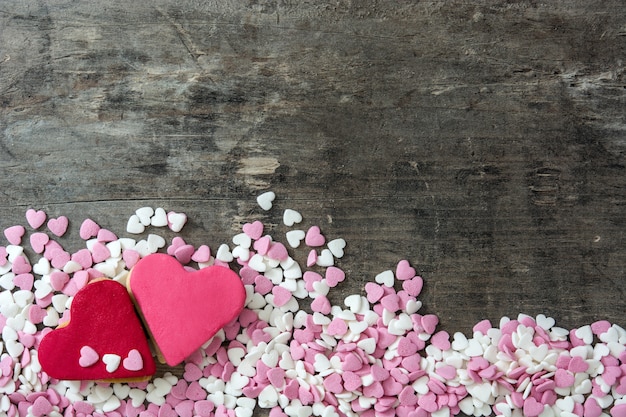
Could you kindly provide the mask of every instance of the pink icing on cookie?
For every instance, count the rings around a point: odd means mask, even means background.
[[[174,257],[161,253],[150,255],[140,260],[131,271],[127,285],[146,324],[165,362],[171,366],[177,365],[190,355],[228,323],[237,317],[243,308],[245,297],[245,289],[238,275],[227,267],[213,266],[191,272],[186,271]]]
[[[108,279],[95,280],[78,291],[71,305],[69,323],[46,334],[41,341],[38,351],[38,356],[42,367],[49,376],[59,379],[70,380],[134,380],[154,374],[155,366],[146,337],[127,290],[121,283]],[[134,368],[119,366],[112,372],[107,371],[107,364],[101,359],[106,355],[116,355],[124,361],[129,355],[134,358],[134,363],[138,363],[137,354],[141,357],[142,366]]]

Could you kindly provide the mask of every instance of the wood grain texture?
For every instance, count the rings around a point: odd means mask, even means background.
[[[190,220],[183,233],[188,242],[216,246],[228,240],[246,220],[262,219],[272,231],[282,231],[281,210],[292,207],[303,213],[306,224],[319,224],[327,236],[347,239],[346,256],[341,262],[349,277],[332,296],[334,302],[363,289],[364,283],[405,257],[425,276],[424,311],[440,315],[443,330],[468,332],[480,319],[543,313],[555,317],[558,325],[569,328],[605,318],[625,327],[626,209],[626,72],[626,8],[621,0],[390,2],[372,0],[324,2],[255,0],[207,1],[64,1],[4,0],[0,5],[0,228],[23,222],[25,209],[33,207],[68,216],[72,222],[65,245],[80,248],[77,228],[87,216],[120,233],[129,215],[145,204],[188,213]],[[276,209],[266,214],[257,207],[253,197],[269,188],[277,193]]]

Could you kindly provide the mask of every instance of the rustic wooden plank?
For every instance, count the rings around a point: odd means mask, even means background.
[[[78,223],[88,216],[121,233],[128,215],[144,204],[188,212],[191,220],[184,233],[189,242],[217,245],[230,237],[244,221],[259,218],[281,233],[280,209],[295,208],[304,213],[307,224],[320,223],[326,234],[348,240],[347,257],[340,262],[350,277],[331,298],[337,302],[404,257],[412,261],[425,277],[424,310],[441,316],[442,329],[468,332],[476,321],[523,313],[553,315],[559,325],[570,328],[605,318],[624,326],[625,212],[626,192],[624,127],[626,12],[621,1],[420,2],[399,5],[388,2],[287,2],[267,1],[43,2],[8,0],[0,4],[0,203],[2,228],[22,221],[25,208],[36,207],[73,219],[67,247],[78,247]],[[255,206],[254,197],[268,188],[278,193],[277,210],[265,214]]]

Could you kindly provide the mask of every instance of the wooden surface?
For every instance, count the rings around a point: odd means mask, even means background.
[[[243,222],[261,218],[272,233],[282,233],[281,210],[292,207],[304,214],[306,225],[319,224],[327,236],[347,239],[346,255],[340,263],[350,277],[331,295],[334,302],[363,289],[364,283],[406,257],[425,277],[424,311],[440,315],[443,330],[469,332],[475,322],[523,313],[551,315],[567,329],[603,318],[625,326],[626,210],[626,72],[626,7],[621,0],[390,2],[372,0],[324,2],[248,1],[44,1],[4,0],[0,4],[0,228],[23,222],[26,208],[42,208],[52,216],[64,214],[73,222],[63,243],[70,249],[79,249],[78,226],[87,216],[122,235],[128,215],[145,205],[186,212],[191,218],[183,233],[188,242],[216,247],[237,232]],[[255,204],[255,196],[268,189],[278,194],[274,210],[266,214]]]

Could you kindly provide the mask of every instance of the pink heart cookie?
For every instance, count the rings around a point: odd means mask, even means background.
[[[213,266],[190,272],[186,271],[174,257],[165,254],[157,253],[142,258],[131,271],[127,285],[139,311],[164,361],[171,366],[177,365],[207,341],[242,311],[245,299],[245,289],[238,275],[227,267]]]

